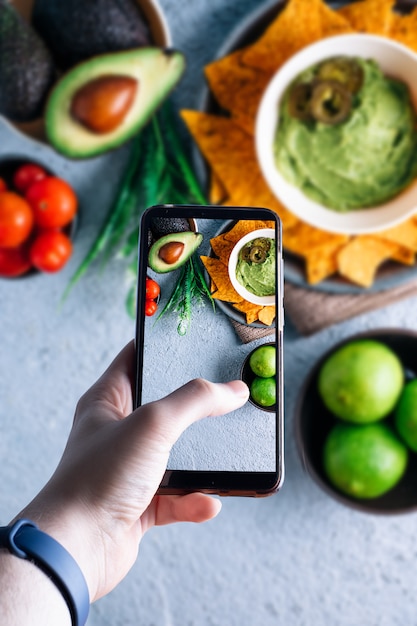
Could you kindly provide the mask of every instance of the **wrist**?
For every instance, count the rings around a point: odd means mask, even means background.
[[[96,598],[97,588],[99,584],[95,559],[97,552],[94,548],[90,549],[90,537],[85,520],[78,512],[69,510],[66,505],[55,509],[49,509],[45,507],[39,507],[36,499],[23,510],[16,519],[23,517],[30,520],[36,524],[40,530],[54,539],[71,555],[79,567],[85,579],[91,601]]]

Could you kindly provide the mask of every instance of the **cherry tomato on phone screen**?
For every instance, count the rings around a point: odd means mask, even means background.
[[[157,303],[153,300],[149,300],[148,298],[145,302],[145,315],[148,316],[153,316],[157,309]]]
[[[0,248],[0,277],[16,277],[26,273],[32,268],[31,263],[29,258],[28,247],[26,245],[12,248]]]
[[[146,299],[150,299],[152,300],[158,298],[158,297],[160,293],[160,288],[157,282],[149,278],[146,278]]]
[[[47,177],[48,175],[46,171],[40,166],[36,164],[32,163],[28,163],[19,167],[16,171],[13,177],[13,183],[17,190],[23,193],[34,183]]]
[[[20,245],[30,234],[34,220],[33,212],[28,202],[16,193],[8,191],[0,192],[0,247],[12,247]]]
[[[4,179],[2,178],[0,178],[0,192],[7,190],[7,185]]]
[[[31,262],[38,270],[46,272],[55,272],[61,270],[72,254],[72,243],[68,236],[61,231],[45,230],[36,237],[30,248],[29,254]]]
[[[26,193],[26,198],[33,210],[36,224],[42,227],[47,228],[63,227],[72,221],[77,211],[78,202],[75,193],[71,187],[67,182],[60,178],[51,176],[43,179],[32,184],[28,189]]]

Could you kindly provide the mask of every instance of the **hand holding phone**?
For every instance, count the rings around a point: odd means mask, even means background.
[[[160,493],[184,493],[197,490],[224,495],[268,495],[275,492],[282,483],[284,470],[283,455],[282,310],[281,239],[280,219],[271,211],[259,208],[165,205],[149,208],[143,216],[140,227],[136,346],[137,373],[136,388],[136,404],[140,405],[163,397],[194,378],[201,378],[216,382],[225,382],[242,377],[242,366],[253,349],[266,343],[274,345],[275,364],[273,376],[269,376],[269,385],[273,387],[273,398],[269,406],[262,406],[252,398],[241,408],[223,416],[205,419],[189,427],[172,449],[166,473],[160,487]],[[236,333],[236,325],[241,328],[276,332],[255,344],[243,344]],[[150,293],[156,295],[150,314],[147,286]],[[257,373],[246,369],[251,385]]]

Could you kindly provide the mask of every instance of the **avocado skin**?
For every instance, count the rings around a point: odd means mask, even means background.
[[[46,42],[60,68],[66,70],[83,61],[97,55],[111,52],[152,45],[152,40],[149,27],[138,5],[135,0],[35,0],[32,16],[32,23],[34,27]]]
[[[185,232],[171,233],[160,238],[153,244],[149,252],[148,259],[149,267],[157,273],[166,273],[177,269],[186,263],[186,262],[198,248],[203,239],[203,235],[199,233],[195,233],[191,231]],[[180,257],[175,263],[169,264],[165,263],[159,256],[159,252],[163,245],[175,242],[179,242],[184,244],[184,248]]]
[[[55,78],[55,66],[50,53],[40,37],[6,0],[0,0],[0,114],[15,122],[28,122],[40,117],[49,90]]]
[[[190,230],[190,225],[188,219],[179,217],[171,218],[166,218],[164,217],[160,218],[156,217],[151,220],[150,227],[154,239],[158,239],[166,235],[170,234],[174,232],[176,233],[188,231]]]

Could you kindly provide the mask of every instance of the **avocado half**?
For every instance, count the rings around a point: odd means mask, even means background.
[[[149,251],[148,261],[149,267],[158,273],[166,273],[179,268],[188,260],[197,249],[203,240],[203,234],[187,231],[185,232],[171,233],[160,238],[152,245]]]
[[[141,48],[96,56],[78,65],[68,72],[56,83],[48,99],[45,115],[45,127],[47,138],[55,149],[66,156],[74,158],[85,158],[95,156],[117,147],[128,140],[141,129],[179,81],[185,69],[185,57],[181,52],[153,47]],[[137,87],[132,103],[120,124],[111,131],[103,133],[93,132],[73,116],[71,108],[75,95],[84,87],[101,78],[110,76],[121,77],[136,80]]]

